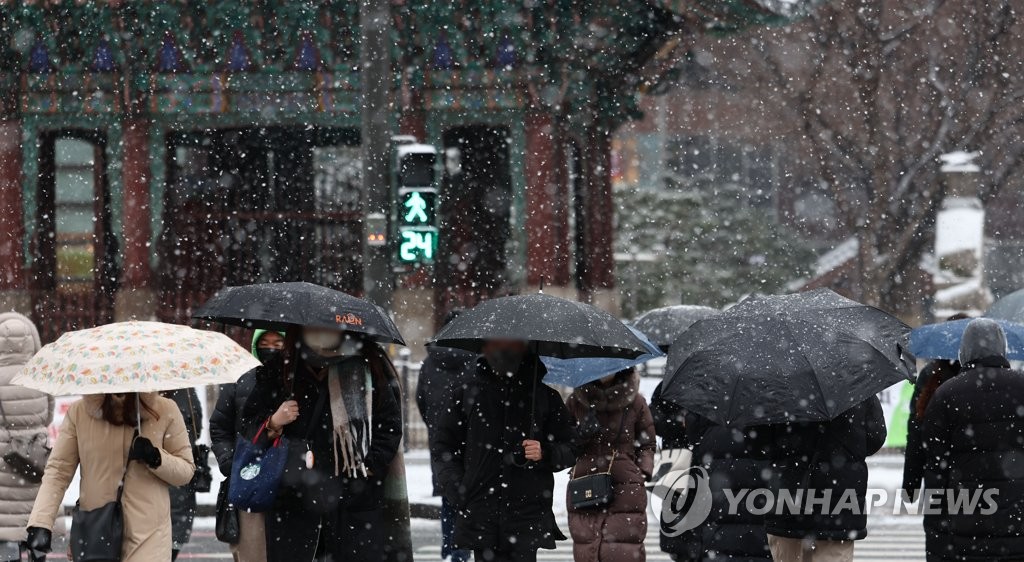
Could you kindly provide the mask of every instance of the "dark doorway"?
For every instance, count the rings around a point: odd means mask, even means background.
[[[42,135],[37,201],[36,231],[33,241],[33,311],[43,339],[49,342],[65,331],[87,328],[112,321],[114,299],[120,274],[117,265],[118,243],[111,226],[111,205],[107,175],[106,136],[98,131],[65,130],[48,132]]]
[[[512,192],[507,129],[480,125],[454,128],[444,133],[443,142],[447,156],[441,207],[441,247],[436,267],[436,312],[440,318],[450,309],[473,306],[482,299],[507,291],[506,263],[510,231]]]
[[[280,128],[218,130],[174,135],[168,139],[168,174],[164,214],[165,225],[159,241],[160,319],[168,321],[186,322],[192,309],[223,286],[275,281],[307,281],[358,294],[362,287],[362,234],[360,206],[360,161],[357,132],[345,129]]]

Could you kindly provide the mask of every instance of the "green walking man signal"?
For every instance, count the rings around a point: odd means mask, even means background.
[[[404,222],[410,224],[425,224],[429,222],[429,218],[426,212],[427,206],[427,202],[418,191],[409,194],[404,203],[404,207],[406,208]]]

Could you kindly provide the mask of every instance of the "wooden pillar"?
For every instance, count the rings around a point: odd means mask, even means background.
[[[566,247],[567,217],[563,211],[567,201],[559,201],[558,146],[556,130],[551,114],[543,111],[532,111],[527,114],[525,125],[525,158],[524,167],[526,190],[525,220],[527,239],[527,285],[538,286],[542,280],[548,285],[565,286],[569,284],[569,273]]]
[[[25,288],[24,264],[24,215],[22,191],[22,149],[21,144],[22,132],[20,120],[9,119],[0,121],[0,291],[21,290]]]
[[[614,206],[611,181],[611,135],[607,126],[597,123],[589,127],[584,149],[584,175],[586,199],[585,205],[584,258],[584,270],[581,275],[583,298],[609,309],[615,309],[617,300],[612,293],[614,286],[613,236],[614,216]]]
[[[123,131],[123,202],[124,254],[124,289],[139,289],[148,287],[151,281],[150,252],[149,246],[151,225],[150,208],[150,166],[148,145],[149,141],[149,123],[144,119],[133,119],[126,122]]]

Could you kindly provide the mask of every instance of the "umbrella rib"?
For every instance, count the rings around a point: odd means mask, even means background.
[[[788,321],[783,321],[782,324],[790,336],[791,341],[793,341],[796,346],[800,356],[809,367],[813,378],[821,396],[824,404],[826,417],[830,416],[828,409],[828,402],[816,369],[814,365],[807,356],[800,341],[796,337],[791,328]]]

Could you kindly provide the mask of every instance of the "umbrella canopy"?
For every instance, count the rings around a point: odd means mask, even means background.
[[[268,283],[224,288],[197,310],[192,317],[200,319],[254,328],[282,331],[293,325],[328,328],[365,334],[375,342],[405,344],[403,338],[387,313],[377,305],[342,292],[306,282],[290,282],[286,283]]]
[[[483,342],[490,339],[522,340],[531,342],[539,356],[562,358],[591,357],[608,357],[634,359],[649,351],[644,343],[620,321],[610,314],[586,304],[539,293],[504,297],[485,301],[474,308],[461,314],[442,329],[427,345],[457,348],[479,353]]]
[[[99,327],[65,333],[54,342],[43,347],[12,380],[12,384],[23,386],[54,395],[66,395],[165,391],[203,385],[234,383],[244,373],[261,365],[254,356],[224,334],[164,323],[135,321],[110,324]]]
[[[994,303],[985,315],[985,316],[996,319],[1008,320],[1012,322],[1017,322],[1024,323],[1024,288],[1010,294],[1000,299]]]
[[[550,384],[557,384],[573,387],[577,387],[640,364],[664,355],[659,348],[644,335],[634,328],[630,328],[634,335],[638,337],[647,348],[647,352],[634,359],[592,357],[564,359],[548,357],[541,358],[547,370],[543,382]]]
[[[824,289],[805,293],[748,299],[721,315],[695,323],[670,350],[666,372],[671,373],[664,384],[662,397],[721,424],[741,426],[790,422],[831,420],[865,399],[898,382],[910,379],[915,360],[900,345],[910,330],[904,323],[880,310],[855,302]]]
[[[954,360],[958,359],[961,339],[967,326],[973,319],[968,318],[960,320],[925,325],[915,329],[911,332],[909,349],[916,357],[930,359],[939,359]],[[1004,320],[994,319],[1002,327],[1007,339],[1007,358],[1011,360],[1024,360],[1024,325]]]
[[[718,315],[722,312],[712,307],[692,305],[674,305],[651,310],[638,317],[632,324],[636,329],[645,334],[658,346],[663,350],[668,351],[669,347],[695,322]]]

